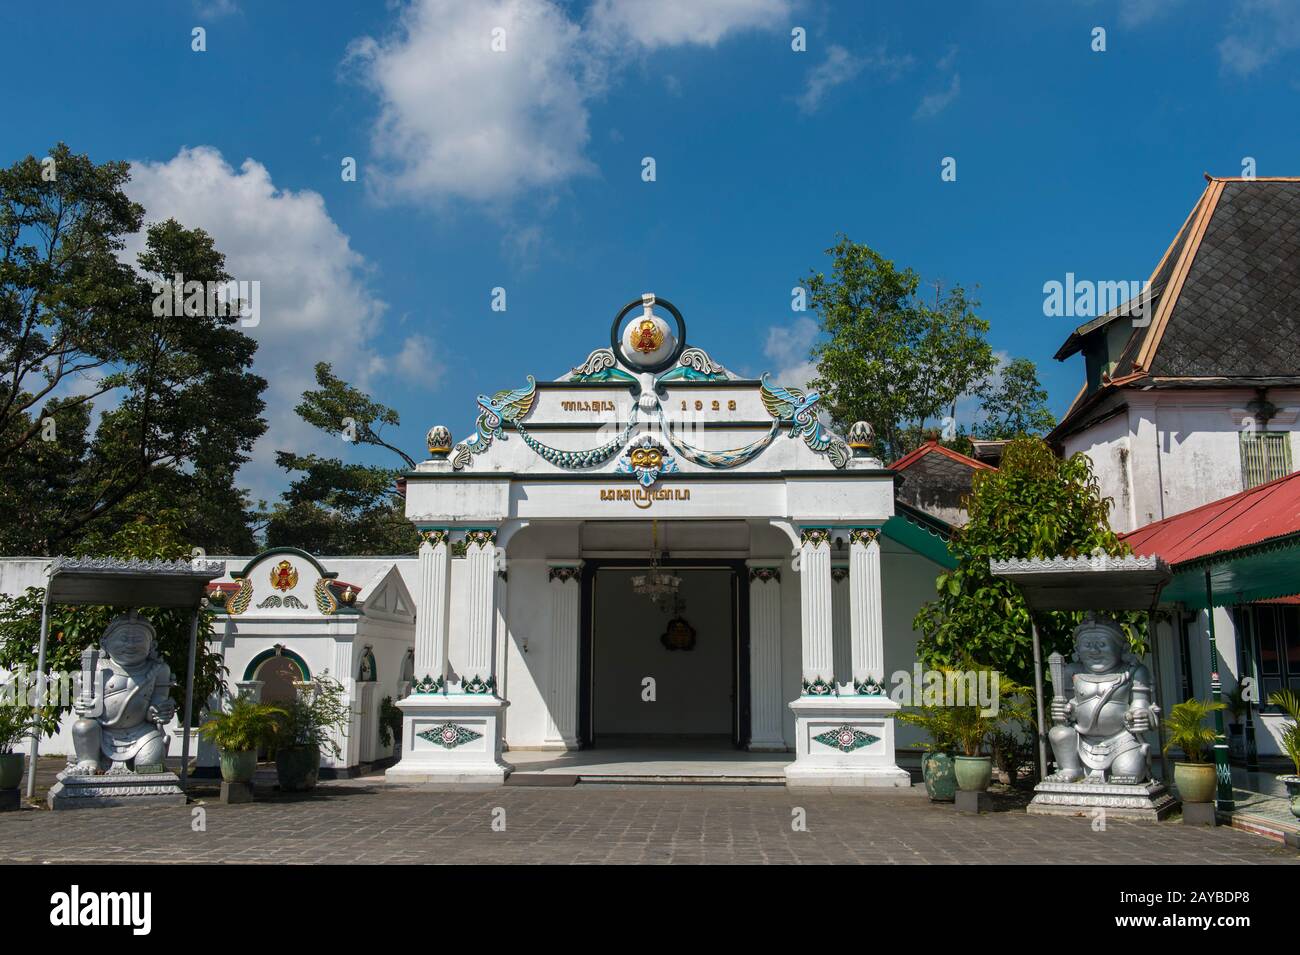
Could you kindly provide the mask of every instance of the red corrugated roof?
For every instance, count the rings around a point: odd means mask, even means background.
[[[925,455],[934,452],[939,453],[953,460],[977,470],[982,469],[995,470],[992,466],[983,462],[942,446],[937,440],[930,439],[914,450],[905,455],[888,466],[890,470],[899,471],[904,470]]]
[[[1290,475],[1151,524],[1120,536],[1139,555],[1160,555],[1172,566],[1284,537],[1300,532],[1300,471]]]

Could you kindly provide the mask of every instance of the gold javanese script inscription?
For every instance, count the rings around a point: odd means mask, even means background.
[[[679,501],[690,500],[691,494],[690,489],[680,488],[669,488],[649,489],[639,487],[635,488],[608,488],[600,490],[600,501],[633,502],[638,508],[646,509],[652,506],[655,501],[663,501],[674,500]]]
[[[561,402],[562,410],[570,412],[600,412],[616,410],[615,402],[611,400],[586,400],[582,401],[568,400]]]

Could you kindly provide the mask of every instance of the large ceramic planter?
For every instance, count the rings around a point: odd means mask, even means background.
[[[222,780],[231,783],[246,783],[251,782],[255,773],[257,764],[257,754],[256,750],[240,751],[229,751],[221,750],[220,755],[220,765]]]
[[[955,756],[954,761],[954,770],[958,789],[969,792],[979,792],[986,791],[990,784],[992,776],[992,756]]]
[[[928,797],[932,801],[951,802],[955,800],[956,782],[952,757],[948,754],[937,752],[927,752],[922,759],[922,774]]]
[[[1216,766],[1212,763],[1190,763],[1176,762],[1174,768],[1174,780],[1179,796],[1183,802],[1198,803],[1209,803],[1215,800],[1217,785]]]
[[[0,755],[0,790],[10,790],[18,788],[22,780],[25,758],[23,753],[5,753]]]
[[[276,757],[277,774],[281,791],[297,792],[310,790],[317,785],[321,757],[320,748],[314,745],[288,748],[277,751]]]
[[[1300,819],[1300,775],[1282,775],[1277,779],[1285,785],[1290,802],[1290,809],[1293,815]]]

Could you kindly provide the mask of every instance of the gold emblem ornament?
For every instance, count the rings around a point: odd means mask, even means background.
[[[283,560],[271,569],[270,580],[273,589],[281,591],[289,591],[295,587],[299,578],[298,572],[288,560]]]
[[[652,320],[648,318],[642,318],[638,323],[635,331],[631,338],[631,346],[638,352],[644,354],[650,354],[656,351],[663,345],[665,338],[663,330]]]
[[[656,447],[638,447],[633,449],[630,454],[630,463],[634,468],[655,469],[660,469],[663,464],[662,450]]]

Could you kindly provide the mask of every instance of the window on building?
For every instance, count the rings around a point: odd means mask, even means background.
[[[1268,696],[1286,687],[1300,694],[1300,608],[1292,605],[1265,605],[1253,605],[1255,647],[1260,687],[1259,702],[1264,712],[1274,711],[1267,704]]]
[[[1290,432],[1277,432],[1255,431],[1242,433],[1240,437],[1240,447],[1244,490],[1287,476],[1291,471]]]

